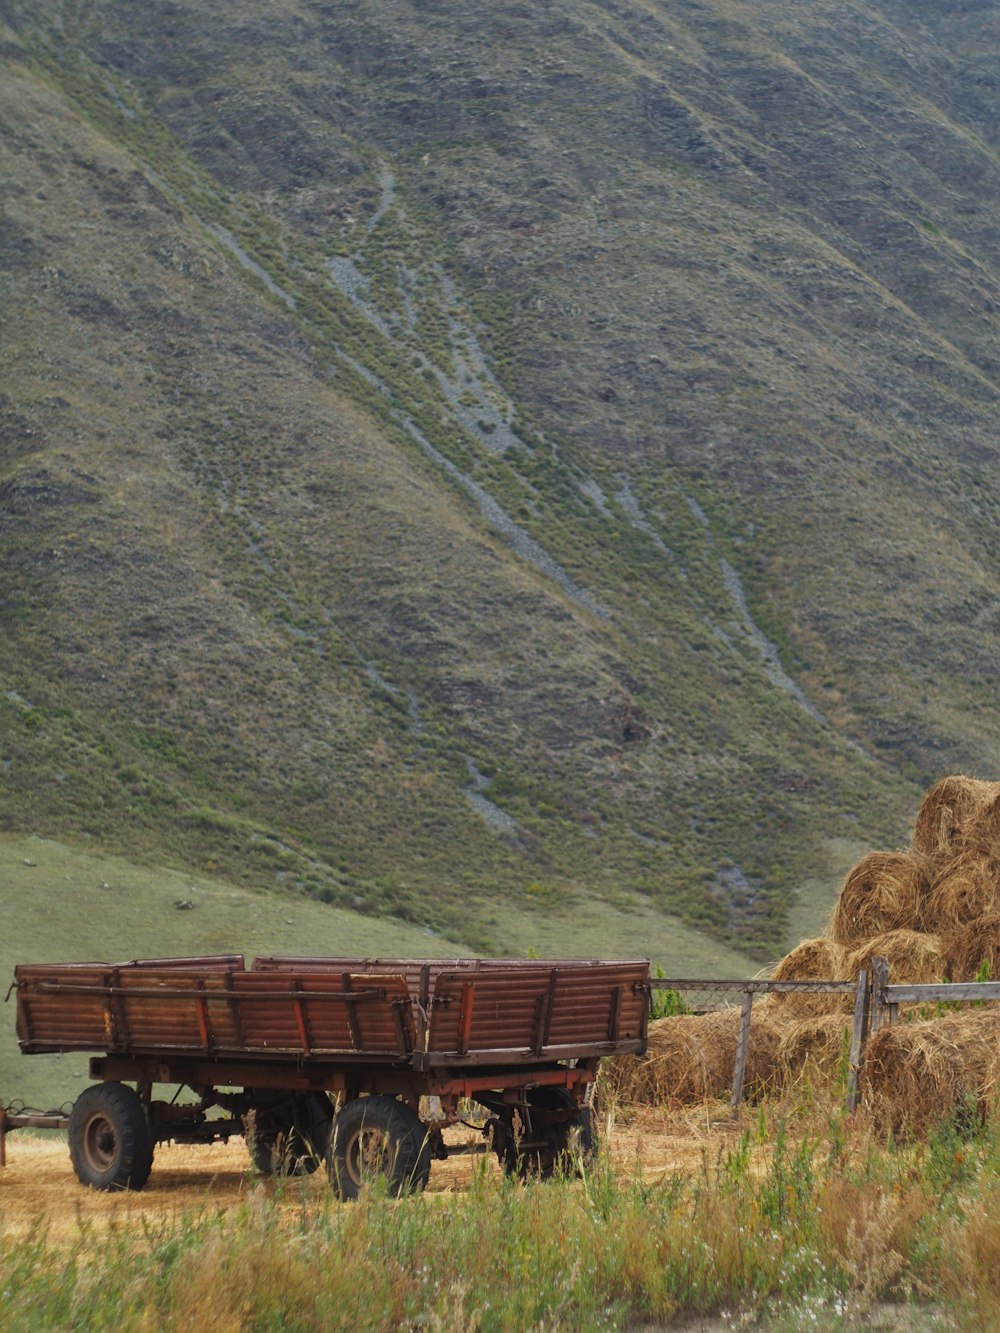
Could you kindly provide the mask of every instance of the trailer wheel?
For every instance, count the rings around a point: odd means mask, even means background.
[[[245,1137],[253,1166],[260,1174],[284,1176],[311,1174],[327,1156],[333,1112],[329,1097],[322,1093],[295,1094],[279,1105],[256,1106],[253,1110],[253,1123]]]
[[[581,1107],[565,1088],[539,1087],[527,1091],[529,1125],[523,1122],[518,1112],[512,1111],[498,1121],[494,1134],[495,1151],[505,1172],[523,1179],[533,1177],[548,1179],[560,1171],[576,1174],[593,1159],[596,1148],[596,1135],[591,1107]]]
[[[327,1164],[331,1185],[341,1199],[357,1199],[364,1183],[380,1178],[386,1180],[390,1195],[395,1196],[424,1189],[429,1176],[431,1152],[427,1131],[415,1113],[404,1104],[388,1096],[379,1095],[354,1099],[346,1104],[334,1118]]]
[[[88,1087],[76,1100],[70,1113],[68,1135],[71,1160],[79,1180],[90,1187],[105,1191],[142,1189],[149,1177],[153,1159],[153,1141],[143,1102],[134,1090],[118,1082],[108,1082]]]

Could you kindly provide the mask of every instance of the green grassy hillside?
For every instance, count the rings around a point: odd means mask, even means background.
[[[454,0],[439,3],[87,5],[11,0],[0,8],[0,171],[4,184],[0,506],[0,827],[172,867],[307,905],[429,929],[461,950],[497,951],[563,937],[588,920],[606,953],[673,920],[761,961],[821,915],[852,849],[903,842],[922,787],[948,768],[995,774],[1000,737],[995,708],[997,454],[998,144],[986,86],[997,33],[977,10],[952,23],[929,6],[907,19],[887,2],[794,12],[772,3],[596,6],[581,0],[495,11]]]
[[[116,856],[76,850],[51,839],[0,837],[0,870],[4,923],[0,939],[0,989],[5,994],[17,963],[59,961],[122,961],[138,957],[189,956],[214,953],[243,953],[248,961],[256,954],[325,954],[364,957],[455,957],[468,952],[424,929],[392,919],[377,919],[296,896],[243,887],[207,876],[146,867]],[[612,903],[586,899],[576,904],[571,923],[531,909],[507,914],[499,932],[499,952],[507,956],[572,957],[652,957],[668,975],[746,975],[748,959],[656,912],[637,896],[621,894]],[[0,1105],[17,1099],[41,1108],[73,1099],[87,1083],[87,1055],[20,1056],[16,1040],[13,995],[0,1020]]]

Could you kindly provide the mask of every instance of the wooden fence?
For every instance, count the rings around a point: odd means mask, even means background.
[[[861,970],[856,981],[837,981],[709,980],[657,978],[651,981],[652,990],[676,992],[692,1012],[700,1013],[711,1012],[732,1003],[732,997],[741,996],[741,1020],[735,1058],[731,1097],[731,1105],[735,1113],[742,1100],[754,996],[781,993],[813,993],[854,994],[855,999],[848,1083],[848,1104],[853,1110],[857,1103],[857,1076],[865,1037],[870,1026],[871,994],[868,973]]]
[[[754,996],[778,993],[854,993],[854,1003],[846,1098],[848,1111],[854,1111],[859,1103],[858,1075],[868,1035],[897,1020],[899,1004],[904,1003],[980,1003],[984,1001],[1000,1001],[1000,982],[921,984],[890,984],[887,959],[874,957],[870,971],[861,970],[855,981],[702,980],[657,978],[651,982],[653,991],[676,991],[691,1012],[705,1013],[733,1004],[736,997],[741,997],[741,1021],[735,1057],[731,1096],[731,1105],[735,1113],[742,1100]]]

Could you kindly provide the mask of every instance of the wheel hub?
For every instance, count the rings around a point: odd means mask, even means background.
[[[113,1163],[117,1145],[116,1136],[113,1127],[104,1116],[96,1116],[87,1125],[84,1138],[87,1154],[94,1167],[100,1171],[107,1170]]]
[[[348,1146],[345,1164],[354,1183],[360,1187],[363,1181],[375,1175],[387,1175],[391,1174],[392,1158],[390,1138],[381,1130],[376,1128],[362,1128],[353,1137]]]

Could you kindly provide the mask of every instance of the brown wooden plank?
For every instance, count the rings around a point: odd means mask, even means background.
[[[965,983],[931,984],[890,984],[885,986],[884,991],[886,1002],[891,1005],[902,1003],[976,1002],[1000,1000],[1000,982],[971,982]]]

